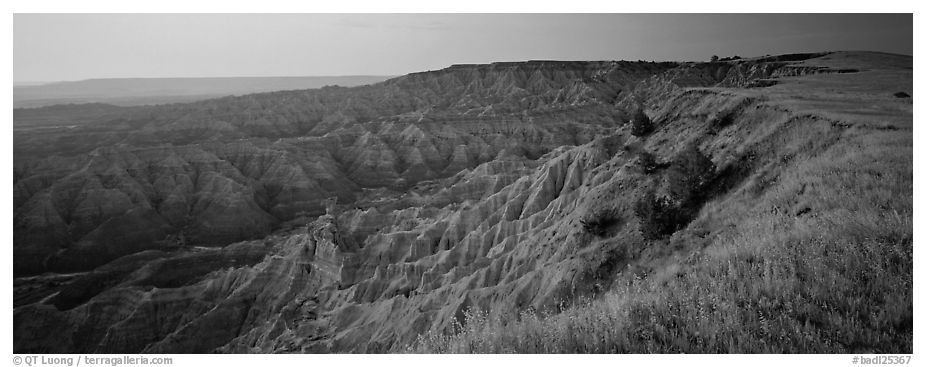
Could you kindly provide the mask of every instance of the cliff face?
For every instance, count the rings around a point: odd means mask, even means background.
[[[402,349],[421,334],[450,332],[467,310],[475,308],[514,315],[526,309],[557,311],[581,298],[606,293],[615,277],[657,272],[721,239],[739,222],[721,207],[741,207],[776,190],[779,180],[805,172],[800,162],[833,154],[877,134],[909,150],[912,119],[908,102],[886,95],[827,95],[828,82],[858,85],[858,80],[819,72],[790,77],[780,72],[794,61],[758,59],[720,65],[537,62],[455,66],[442,71],[413,74],[369,87],[328,91],[286,92],[229,99],[231,109],[246,101],[324,98],[329,120],[307,129],[317,136],[208,142],[182,146],[100,148],[64,161],[66,169],[41,160],[29,163],[15,184],[17,232],[17,266],[27,258],[50,268],[58,260],[75,269],[96,269],[51,288],[42,302],[24,302],[14,312],[14,349],[18,352],[377,352]],[[694,213],[668,238],[644,239],[635,206],[646,191],[665,195],[670,174],[663,164],[692,144],[705,154],[717,171],[693,205]],[[307,227],[276,232],[262,240],[237,242],[222,249],[188,249],[160,253],[158,237],[181,231],[187,241],[220,245],[265,232],[300,211],[308,212]],[[647,137],[632,136],[623,121],[624,105],[637,98],[645,107],[658,128]],[[861,96],[878,99],[877,121],[851,117],[845,107]],[[809,199],[797,197],[776,204],[777,211],[803,213]],[[92,258],[121,258],[104,266],[84,265],[81,251],[94,251]],[[321,199],[336,196],[341,204],[334,213],[322,214]],[[119,236],[134,226],[147,229],[124,239],[139,247],[119,246]],[[651,152],[659,165],[653,172],[642,167],[640,155]],[[903,217],[913,212],[899,201],[884,202]],[[904,69],[871,69],[879,77],[904,75]],[[607,212],[601,231],[590,231],[585,224],[600,217]],[[773,77],[779,85],[758,89],[751,82]],[[800,195],[816,195],[824,181],[803,188]],[[40,243],[65,249],[43,253],[31,245]],[[194,110],[213,102],[168,108]],[[913,180],[901,170],[895,180]],[[247,127],[233,124],[236,134]]]

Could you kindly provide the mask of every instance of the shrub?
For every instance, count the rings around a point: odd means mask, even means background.
[[[580,219],[580,223],[585,231],[586,232],[598,236],[603,236],[608,233],[608,230],[613,226],[619,222],[619,216],[616,210],[612,209],[604,209],[593,213],[593,214],[586,218]]]
[[[634,136],[641,137],[649,134],[655,130],[655,126],[650,119],[645,113],[641,107],[638,107],[634,112],[631,119],[631,134]]]
[[[732,111],[724,110],[711,115],[708,121],[708,127],[712,132],[716,132],[734,123],[734,114]]]
[[[701,152],[696,145],[689,145],[675,156],[672,160],[667,176],[668,186],[668,192],[672,198],[684,204],[696,199],[701,195],[715,175],[715,166],[712,161]]]
[[[679,209],[675,207],[670,199],[665,197],[657,197],[654,192],[650,191],[639,198],[634,207],[634,212],[640,223],[640,232],[644,238],[650,240],[662,238],[676,231],[683,223]]]
[[[660,165],[656,158],[652,153],[646,151],[642,151],[638,153],[638,165],[642,171],[646,174],[650,174],[654,172],[660,168]]]

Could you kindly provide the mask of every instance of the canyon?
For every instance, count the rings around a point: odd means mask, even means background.
[[[901,352],[912,348],[912,248],[912,57],[868,52],[823,52],[709,62],[535,61],[466,65],[406,75],[369,85],[270,92],[184,103],[138,106],[63,105],[13,111],[26,128],[14,129],[14,352],[19,353],[188,353],[397,352],[415,350],[425,335],[455,335],[473,310],[489,310],[515,321],[525,309],[555,315],[587,301],[612,297],[620,284],[646,278],[656,287],[681,281],[690,269],[717,261],[772,264],[722,247],[767,220],[777,223],[756,242],[792,243],[787,231],[845,235],[844,243],[864,242],[871,253],[890,250],[888,279],[902,285],[863,299],[873,310],[837,309],[827,318],[813,301],[792,313],[776,309],[782,321],[801,320],[810,341],[792,349],[785,341],[768,341],[770,351]],[[712,167],[700,191],[685,202],[686,214],[657,236],[644,235],[639,203],[648,195],[671,197],[678,164],[690,150],[704,155]],[[834,336],[832,318],[865,325],[871,338]],[[804,268],[790,266],[787,288],[821,287]],[[756,279],[742,299],[776,300],[777,289]],[[717,290],[711,301],[751,314],[749,305]],[[652,133],[631,133],[637,109],[653,122]]]

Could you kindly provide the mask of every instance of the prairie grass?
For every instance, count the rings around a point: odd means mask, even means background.
[[[908,132],[849,131],[839,143],[812,157],[801,157],[781,166],[773,182],[759,193],[743,188],[707,204],[693,223],[670,239],[679,249],[671,261],[661,263],[642,277],[635,272],[622,272],[605,294],[554,313],[540,313],[528,310],[516,315],[471,310],[451,334],[423,334],[406,351],[425,353],[912,353],[912,138]],[[697,228],[708,240],[695,241],[691,228]]]

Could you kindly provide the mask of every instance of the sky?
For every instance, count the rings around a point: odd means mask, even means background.
[[[112,78],[143,77],[314,76],[358,75],[395,75],[444,68],[454,64],[533,60],[633,60],[686,61],[708,60],[712,55],[744,57],[799,52],[843,50],[867,50],[913,55],[913,18],[911,14],[14,14],[14,79],[15,83]]]

